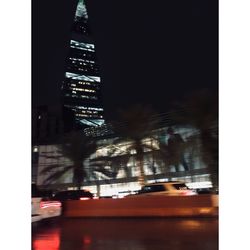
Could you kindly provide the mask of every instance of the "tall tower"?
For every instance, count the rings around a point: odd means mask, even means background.
[[[69,54],[66,60],[66,70],[62,88],[63,102],[63,106],[73,111],[77,122],[86,127],[93,126],[98,126],[104,124],[103,112],[103,108],[101,94],[101,80],[99,72],[99,67],[97,63],[95,49],[88,22],[88,16],[84,0],[79,0],[76,11],[74,21],[72,28],[72,33],[71,37]]]

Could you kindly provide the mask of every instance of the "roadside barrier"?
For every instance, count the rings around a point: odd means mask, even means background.
[[[141,197],[137,196],[133,197],[127,197],[120,199],[106,199],[71,201],[66,201],[65,206],[64,217],[139,217],[187,217],[192,216],[205,217],[218,216],[218,195],[198,195],[194,196],[147,196]]]

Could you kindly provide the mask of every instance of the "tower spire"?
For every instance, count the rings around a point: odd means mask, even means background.
[[[86,6],[84,0],[79,0],[78,2],[72,27],[72,32],[71,37],[69,54],[66,61],[66,70],[62,90],[63,102],[63,106],[73,111],[77,122],[86,127],[102,125],[104,123],[102,99],[101,96],[101,82],[99,66],[97,62],[95,47],[91,34],[88,21],[88,16]]]

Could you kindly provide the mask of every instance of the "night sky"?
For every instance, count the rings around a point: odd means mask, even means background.
[[[103,87],[103,98],[106,117],[113,117],[117,108],[130,106],[136,103],[151,104],[157,111],[162,113],[168,111],[171,103],[180,100],[189,93],[201,89],[206,88],[218,91],[218,4],[216,0],[175,0],[171,1],[165,0],[128,0],[124,1],[110,0],[88,0],[87,5],[89,18],[96,47],[97,58],[101,69],[101,75]],[[44,0],[42,1],[33,1],[32,12],[32,33],[33,37],[32,58],[32,89],[33,105],[48,104],[55,104],[59,102],[60,88],[63,79],[65,67],[65,61],[69,48],[70,28],[75,12],[77,0]]]

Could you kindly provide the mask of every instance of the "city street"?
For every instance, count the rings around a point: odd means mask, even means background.
[[[80,219],[58,218],[57,220],[51,221],[43,221],[32,225],[32,250],[164,250],[214,250],[218,249],[218,218],[188,218],[184,219],[172,218],[124,218]]]

